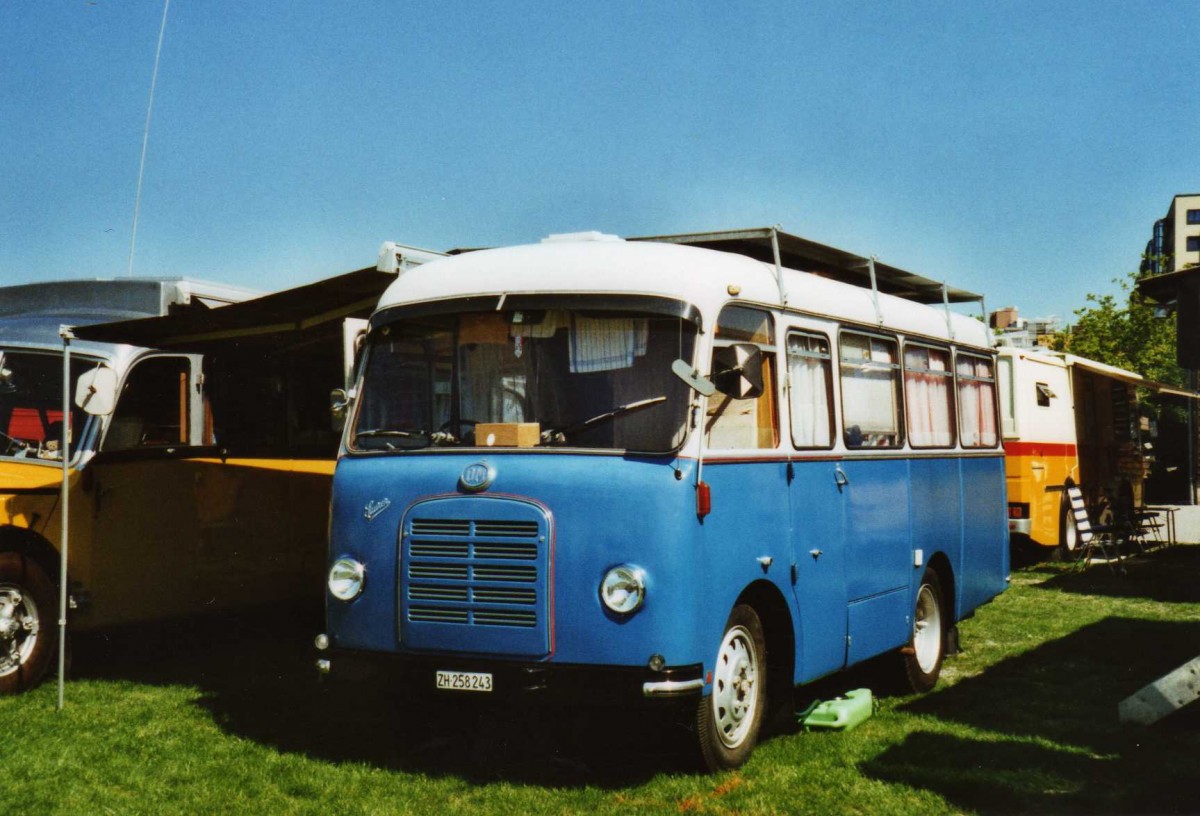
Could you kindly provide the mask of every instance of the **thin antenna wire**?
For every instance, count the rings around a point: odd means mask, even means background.
[[[170,0],[164,0],[164,6],[157,46],[146,117],[138,176],[127,273],[127,277],[132,277],[141,194],[153,103],[155,89]]]

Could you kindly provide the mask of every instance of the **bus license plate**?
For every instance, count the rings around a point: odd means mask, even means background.
[[[462,691],[489,692],[493,690],[492,673],[466,672],[436,671],[436,687],[440,689]]]

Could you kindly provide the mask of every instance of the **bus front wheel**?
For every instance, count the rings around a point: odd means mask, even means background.
[[[51,622],[55,606],[55,587],[37,561],[24,555],[11,552],[0,552],[0,694],[13,694],[28,690],[39,683],[48,669],[55,649],[55,631]]]
[[[939,676],[946,649],[948,628],[945,614],[944,597],[938,575],[934,570],[927,570],[922,578],[918,591],[913,616],[913,634],[909,645],[900,652],[901,678],[906,689],[918,693],[927,692],[934,687]]]
[[[713,670],[711,692],[701,698],[698,704],[696,730],[702,759],[709,770],[718,771],[737,768],[747,761],[757,742],[765,708],[765,686],[767,671],[765,636],[761,621],[753,608],[747,605],[737,605],[729,616]]]

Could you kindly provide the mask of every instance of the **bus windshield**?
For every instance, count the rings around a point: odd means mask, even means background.
[[[690,389],[670,370],[674,359],[692,360],[696,328],[689,320],[652,313],[545,308],[534,311],[477,311],[404,318],[372,331],[358,407],[348,446],[357,451],[406,450],[448,446],[563,447],[663,453],[677,449],[684,440]]]
[[[62,414],[62,357],[57,354],[16,351],[0,349],[0,457],[61,461]],[[72,359],[72,383],[86,370],[95,365],[94,361]],[[72,408],[72,427],[82,428],[86,415],[77,408]]]

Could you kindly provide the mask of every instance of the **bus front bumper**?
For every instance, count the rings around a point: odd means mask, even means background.
[[[548,702],[627,705],[638,701],[693,699],[703,693],[705,685],[701,664],[663,668],[657,671],[644,667],[500,661],[496,659],[384,653],[330,648],[319,653],[317,668],[321,675],[348,681],[382,682],[389,687],[402,689],[411,693],[453,697],[538,700]],[[484,692],[438,688],[438,673],[462,675],[487,675],[489,688]]]

